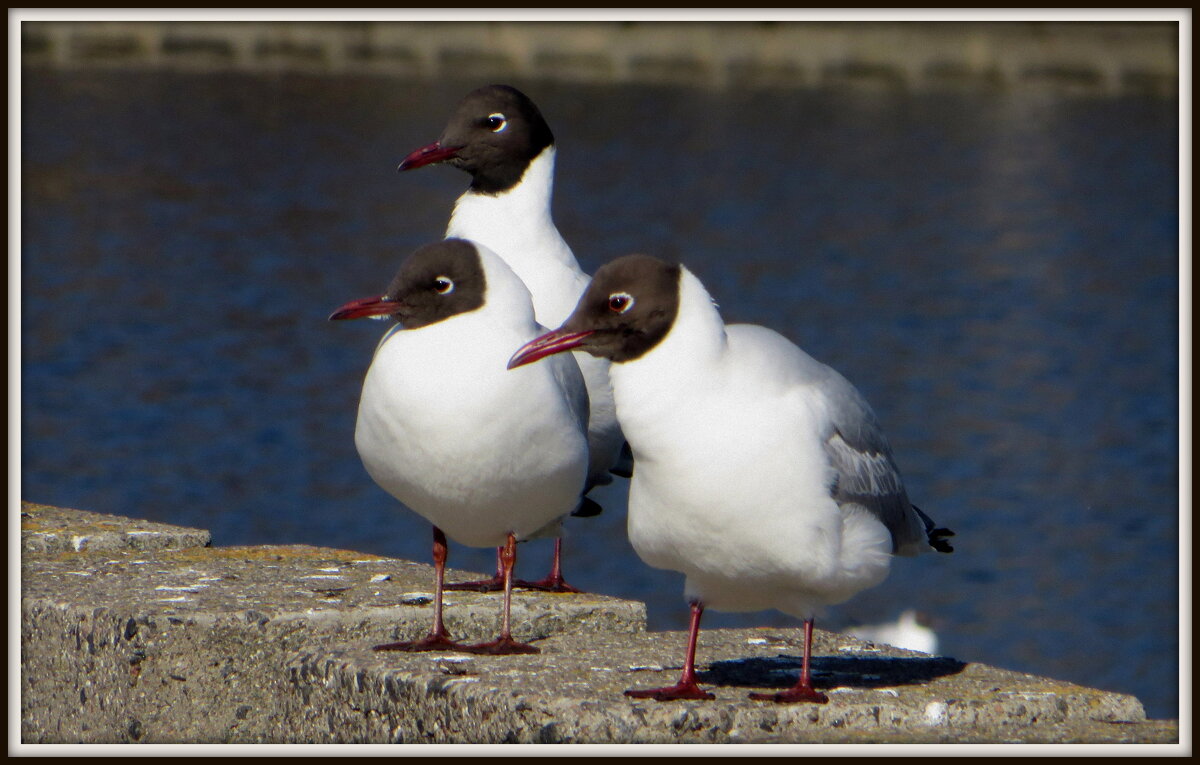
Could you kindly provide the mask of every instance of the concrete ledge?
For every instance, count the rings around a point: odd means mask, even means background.
[[[750,690],[788,687],[797,677],[801,647],[799,630],[703,630],[699,650],[700,679],[717,697],[714,701],[661,703],[626,699],[625,688],[672,684],[680,671],[684,633],[645,633],[645,605],[609,597],[518,592],[513,601],[514,634],[538,643],[543,653],[531,656],[375,653],[372,644],[424,635],[430,625],[431,566],[341,550],[303,546],[205,547],[208,533],[27,503],[30,540],[22,554],[22,743],[549,742],[895,743],[916,742],[1179,743],[1177,721],[1148,721],[1137,698],[874,644],[818,630],[814,648],[814,681],[832,697],[829,705],[779,705],[749,700]],[[457,638],[475,641],[495,636],[501,603],[497,595],[451,592],[446,603],[446,624]],[[194,547],[138,549],[150,537],[163,544],[194,540]],[[111,549],[70,540],[97,538],[101,528]],[[452,570],[450,581],[480,575]]]
[[[33,553],[48,553],[68,551],[143,550],[178,549],[211,545],[211,535],[208,531],[88,512],[79,510],[22,502],[21,511],[21,545],[23,551]]]
[[[430,628],[432,566],[338,550],[300,546],[263,546],[144,551],[25,552],[22,569],[22,739],[26,742],[261,742],[291,740],[295,730],[279,703],[289,690],[285,665],[293,652],[330,650],[347,643],[373,644],[421,637]],[[513,599],[513,634],[527,640],[570,631],[630,633],[645,629],[645,604],[597,595],[571,596],[520,591]],[[452,592],[446,599],[446,625],[457,638],[473,641],[491,639],[498,628],[500,599],[492,595]],[[449,581],[480,577],[479,573],[449,571]]]
[[[1178,740],[1174,723],[1147,722],[1140,702],[1132,697],[868,643],[835,633],[816,632],[814,682],[831,696],[829,705],[779,705],[747,699],[748,692],[790,687],[799,672],[802,645],[799,630],[702,630],[698,656],[701,684],[717,696],[713,701],[660,703],[623,697],[625,688],[669,685],[677,681],[686,637],[681,633],[557,635],[540,642],[541,655],[500,658],[444,655],[387,656],[357,646],[298,656],[289,668],[298,693],[289,696],[290,715],[307,741],[355,743],[846,743],[1165,742]]]

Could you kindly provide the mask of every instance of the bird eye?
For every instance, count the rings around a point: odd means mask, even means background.
[[[504,114],[500,113],[493,113],[488,116],[486,120],[487,126],[494,132],[502,132],[507,126],[507,120]]]
[[[609,309],[615,313],[626,313],[634,304],[634,298],[627,293],[622,292],[610,295],[608,302]]]
[[[443,276],[437,276],[434,281],[434,290],[440,294],[449,294],[454,290],[455,286],[453,281],[447,277]]]

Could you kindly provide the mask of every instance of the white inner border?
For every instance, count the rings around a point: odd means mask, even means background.
[[[1180,697],[1178,745],[1020,745],[1021,754],[1105,755],[1188,754],[1192,753],[1191,610],[1192,295],[1192,131],[1192,9],[934,9],[888,10],[707,9],[691,10],[635,9],[324,9],[282,10],[250,9],[8,9],[9,88],[9,302],[8,306],[9,456],[9,708],[8,749],[9,755],[203,755],[208,754],[341,756],[503,754],[526,757],[600,753],[682,755],[822,753],[842,755],[1001,754],[1012,745],[737,745],[735,749],[718,745],[692,745],[683,750],[672,745],[641,745],[632,750],[620,745],[408,745],[399,751],[388,745],[106,745],[101,748],[84,745],[30,745],[20,743],[20,357],[21,280],[20,257],[20,21],[219,21],[544,21],[548,20],[721,21],[1179,21],[1180,251],[1179,263],[1179,429]]]

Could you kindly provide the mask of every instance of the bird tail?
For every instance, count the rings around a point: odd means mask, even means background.
[[[935,528],[935,522],[919,508],[914,505],[912,505],[924,524],[928,542],[930,546],[935,550],[942,553],[951,553],[955,550],[946,538],[956,536],[952,530],[945,528]]]
[[[600,514],[604,510],[600,504],[587,497],[582,497],[580,504],[570,515],[576,517],[592,517]]]
[[[627,478],[631,478],[634,470],[634,458],[630,447],[627,441],[624,442],[617,462],[610,468],[609,472],[620,477]]]

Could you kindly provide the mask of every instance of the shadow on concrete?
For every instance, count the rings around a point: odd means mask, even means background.
[[[939,677],[958,674],[967,664],[949,657],[823,657],[813,657],[811,668],[813,683],[818,688],[848,687],[855,688],[875,688],[922,684]],[[802,656],[781,655],[774,657],[757,657],[713,662],[707,671],[698,672],[699,683],[723,686],[773,687],[786,688],[795,683],[802,666]]]

